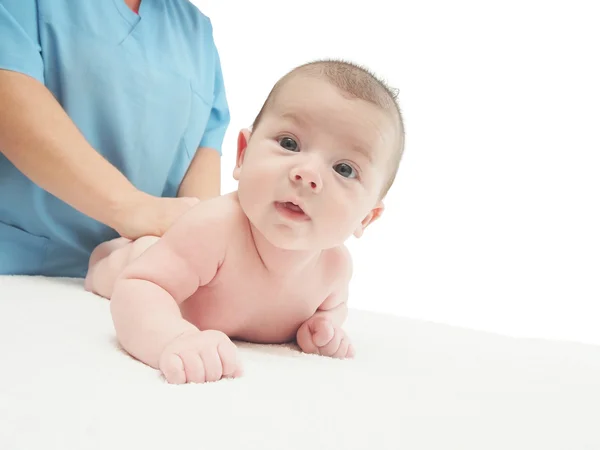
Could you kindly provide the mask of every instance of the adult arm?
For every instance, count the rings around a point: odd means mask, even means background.
[[[6,70],[0,71],[0,150],[22,173],[39,186],[83,213],[113,228],[119,228],[119,218],[128,205],[142,199],[143,195],[113,166],[91,147],[47,88],[34,78],[22,73]]]
[[[168,226],[191,206],[189,199],[159,199],[137,190],[118,169],[101,156],[86,140],[44,83],[44,66],[39,43],[37,20],[37,4],[34,0],[4,1],[0,2],[0,106],[0,152],[19,170],[34,183],[79,211],[113,228],[125,237],[134,238],[148,234],[161,235]]]
[[[203,200],[219,196],[221,193],[221,156],[219,152],[213,148],[201,147],[197,151],[187,172],[179,188],[178,197],[194,197]]]
[[[195,197],[203,200],[221,195],[221,160],[223,139],[230,122],[230,115],[220,60],[217,48],[213,44],[213,60],[215,69],[213,95],[213,101],[208,121],[197,151],[180,186],[178,194],[179,197]]]

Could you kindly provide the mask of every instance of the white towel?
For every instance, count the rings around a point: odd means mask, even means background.
[[[172,449],[280,449],[371,449],[500,450],[600,449],[600,347],[569,343],[519,339],[395,317],[352,310],[346,328],[358,351],[355,360],[343,361],[300,353],[296,347],[239,344],[246,372],[243,378],[199,385],[168,386],[158,372],[127,356],[116,343],[107,301],[84,291],[80,280],[33,277],[0,277],[0,450]]]

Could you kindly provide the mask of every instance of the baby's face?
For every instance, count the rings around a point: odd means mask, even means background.
[[[388,169],[386,165],[389,161],[396,137],[396,128],[390,115],[375,105],[360,99],[351,99],[329,83],[314,77],[298,75],[287,82],[264,112],[260,122],[245,146],[249,133],[243,131],[238,150],[238,163],[234,175],[239,181],[239,196],[242,207],[253,225],[276,247],[291,250],[320,250],[340,245],[353,234],[360,236],[365,226],[379,215],[383,208],[379,197]]]

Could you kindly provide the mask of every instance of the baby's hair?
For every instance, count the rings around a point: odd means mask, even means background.
[[[398,91],[391,88],[382,80],[366,68],[354,63],[341,60],[326,59],[313,61],[294,68],[279,80],[272,89],[253,123],[252,128],[256,129],[266,108],[270,105],[277,93],[291,77],[300,74],[305,74],[310,76],[323,77],[333,85],[350,96],[364,100],[396,115],[399,135],[399,139],[393,152],[389,167],[390,173],[382,190],[381,197],[385,196],[394,182],[404,150],[405,131],[401,112],[397,99]]]

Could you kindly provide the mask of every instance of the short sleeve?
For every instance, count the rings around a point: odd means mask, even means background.
[[[39,39],[37,0],[0,0],[0,69],[15,71],[26,74],[44,83],[44,68]]]
[[[203,136],[201,140],[200,147],[206,147],[215,149],[222,155],[221,149],[225,133],[230,122],[230,115],[223,78],[219,55],[216,47],[213,47],[215,60],[215,78],[213,96],[213,102],[209,118]]]

